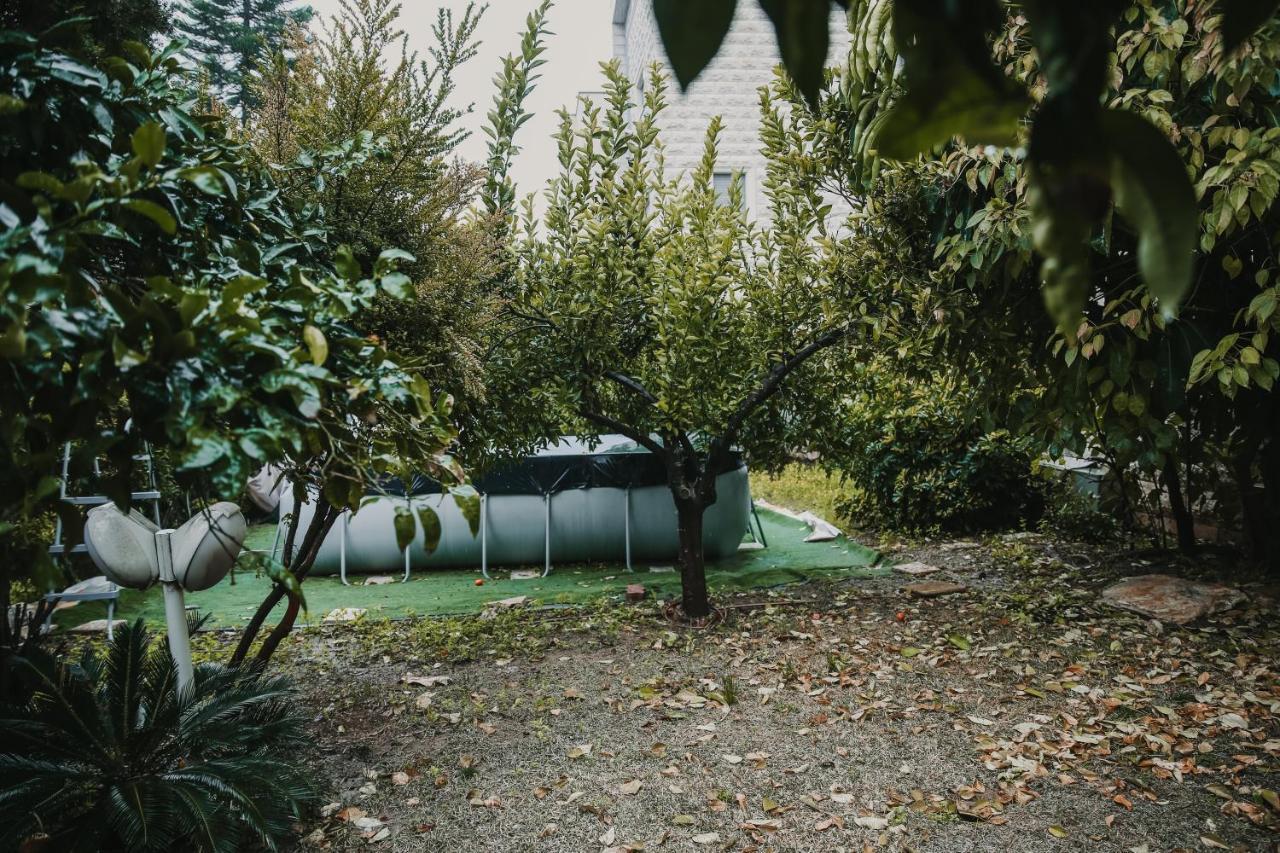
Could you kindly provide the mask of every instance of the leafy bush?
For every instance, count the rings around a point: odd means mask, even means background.
[[[814,464],[805,462],[793,462],[776,473],[752,471],[751,488],[753,496],[787,508],[802,511],[808,510],[829,521],[836,521],[846,489],[842,484],[840,475],[829,472]]]
[[[24,840],[46,837],[49,849],[156,851],[172,850],[235,851],[258,845],[276,850],[315,793],[298,758],[305,742],[304,716],[285,680],[210,665],[198,666],[191,695],[178,695],[176,671],[165,644],[153,644],[141,621],[120,631],[103,655],[88,650],[78,664],[56,663],[46,655],[18,660],[17,667],[31,691],[25,704],[0,709],[0,731],[6,732],[0,760],[0,849],[18,849]]]
[[[849,438],[841,465],[850,483],[850,495],[841,512],[860,527],[885,527],[902,530],[933,528],[954,532],[1006,528],[1040,517],[1044,504],[1041,484],[1032,474],[1033,448],[1030,442],[1003,429],[988,430],[972,403],[972,396],[961,389],[947,389],[931,383],[878,384],[876,392],[859,398],[847,420]]]
[[[1074,484],[1070,477],[1055,476],[1046,480],[1046,503],[1044,515],[1039,524],[1041,531],[1074,539],[1094,541],[1114,538],[1121,532],[1120,518],[1107,510],[1098,498],[1082,493]]]

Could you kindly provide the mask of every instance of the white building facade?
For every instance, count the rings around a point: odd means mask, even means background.
[[[692,171],[702,157],[707,125],[718,114],[723,121],[715,179],[718,187],[726,191],[734,171],[744,174],[744,194],[749,214],[758,219],[768,219],[767,200],[763,191],[766,158],[761,154],[759,88],[771,82],[774,68],[781,62],[771,21],[755,0],[738,0],[734,21],[717,55],[683,95],[670,70],[658,31],[651,0],[614,0],[613,53],[625,74],[642,90],[651,65],[656,62],[665,67],[670,80],[669,105],[658,119],[669,172]],[[827,64],[841,60],[849,42],[843,15],[833,12],[831,23],[832,45]]]

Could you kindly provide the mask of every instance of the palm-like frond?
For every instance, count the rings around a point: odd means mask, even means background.
[[[73,666],[45,658],[23,661],[21,671],[32,687],[32,699],[21,708],[0,708],[0,726],[7,734],[0,748],[0,849],[13,849],[36,830],[51,833],[60,849],[162,851],[176,849],[231,853],[253,842],[275,851],[316,791],[297,757],[306,739],[296,697],[285,680],[208,665],[199,667],[191,691],[179,696],[175,668],[163,644],[153,644],[141,623],[122,629],[104,655],[88,654]]]

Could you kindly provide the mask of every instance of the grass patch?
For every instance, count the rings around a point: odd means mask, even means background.
[[[825,520],[836,522],[840,514],[837,508],[845,493],[840,476],[826,472],[819,467],[809,463],[796,462],[790,464],[776,475],[752,474],[751,484],[753,496],[798,511],[811,511]]]
[[[681,581],[677,571],[651,572],[648,565],[637,565],[634,574],[615,564],[555,565],[549,577],[515,581],[505,567],[477,587],[478,569],[416,570],[408,583],[401,583],[399,566],[386,567],[393,582],[366,586],[365,575],[352,575],[353,586],[343,586],[335,576],[308,578],[303,587],[308,607],[300,624],[314,624],[335,608],[361,608],[372,618],[472,614],[490,602],[522,595],[541,605],[585,605],[603,599],[620,600],[628,583],[642,583],[654,598],[678,596]],[[809,580],[863,577],[878,573],[879,552],[843,538],[833,542],[804,542],[808,529],[803,523],[763,510],[760,517],[769,546],[758,550],[746,550],[708,565],[707,578],[713,596]],[[189,594],[185,600],[210,616],[210,627],[242,627],[270,591],[273,583],[265,576],[243,571],[208,590]],[[122,590],[116,617],[132,621],[139,617],[154,625],[164,624],[163,592],[157,586],[146,591]],[[88,602],[55,614],[55,624],[64,628],[106,615],[103,602]],[[254,544],[269,549],[273,536],[266,528],[254,530]]]

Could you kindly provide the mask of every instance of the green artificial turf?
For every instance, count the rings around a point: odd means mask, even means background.
[[[642,583],[652,595],[663,597],[679,593],[678,572],[654,572],[645,564],[630,573],[620,564],[553,565],[549,577],[513,581],[508,568],[494,572],[494,578],[476,587],[479,569],[415,571],[408,583],[401,583],[402,572],[388,566],[393,583],[364,585],[365,575],[348,576],[354,584],[344,587],[336,577],[309,577],[303,587],[311,621],[318,621],[335,608],[364,608],[370,618],[477,612],[488,602],[522,595],[543,603],[581,603],[623,593],[627,584]],[[809,531],[804,524],[773,512],[759,511],[768,548],[741,551],[732,557],[708,564],[707,577],[712,593],[773,587],[807,579],[880,575],[880,553],[850,540],[808,543],[802,541]],[[243,625],[269,591],[272,582],[265,577],[237,571],[233,584],[229,578],[212,589],[186,595],[186,602],[211,615],[210,626],[229,627]],[[152,624],[164,624],[162,591],[157,586],[145,591],[122,590],[115,617],[132,621],[140,616]],[[89,602],[58,612],[54,620],[62,628],[105,617],[105,603]],[[269,550],[274,540],[275,526],[266,525],[252,528],[245,548]]]

